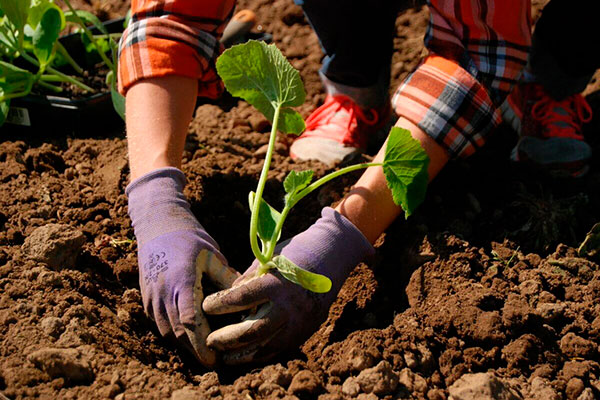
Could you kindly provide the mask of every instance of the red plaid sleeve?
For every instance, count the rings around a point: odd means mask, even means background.
[[[235,0],[132,0],[132,20],[122,37],[119,48],[119,90],[123,95],[136,82],[143,79],[171,75],[184,76],[199,79],[199,96],[215,98],[222,92],[223,86],[215,71],[214,63],[221,50],[219,39],[234,8]]]
[[[425,42],[430,54],[396,91],[393,102],[396,112],[416,124],[446,149],[451,157],[469,156],[483,145],[487,136],[501,121],[498,108],[512,87],[517,81],[526,62],[531,39],[530,1],[514,0],[429,0],[430,20]]]

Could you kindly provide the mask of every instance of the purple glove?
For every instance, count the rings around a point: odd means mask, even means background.
[[[130,184],[126,190],[129,202],[128,207],[138,244],[138,258],[141,292],[145,311],[156,323],[162,336],[174,336],[194,354],[203,365],[212,367],[216,362],[216,353],[206,345],[206,339],[210,331],[208,323],[200,308],[204,298],[201,282],[204,273],[221,289],[230,288],[239,274],[228,266],[216,243],[198,222],[192,213],[183,193],[185,178],[183,172],[176,168],[169,167],[159,169],[142,176]]]
[[[332,287],[329,292],[321,294],[313,293],[285,279],[276,270],[257,278],[255,272],[258,266],[257,261],[238,279],[234,283],[232,288],[208,296],[203,303],[203,308],[206,314],[224,314],[251,309],[257,305],[261,305],[256,313],[244,319],[241,323],[230,325],[215,331],[208,336],[207,341],[208,346],[223,352],[223,361],[227,364],[238,364],[254,361],[264,361],[285,350],[298,346],[314,332],[327,316],[330,307],[347,277],[354,267],[367,256],[374,253],[373,247],[359,230],[347,219],[331,208],[324,208],[320,219],[306,231],[296,236],[283,246],[281,253],[297,265],[307,270],[325,275],[331,279]]]

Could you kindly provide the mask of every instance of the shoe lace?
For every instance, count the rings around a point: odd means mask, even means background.
[[[359,121],[367,125],[374,125],[378,122],[379,116],[375,109],[370,109],[365,112],[351,99],[347,96],[343,95],[338,95],[334,96],[328,96],[323,104],[312,113],[306,120],[306,131],[314,130],[317,126],[328,124],[338,111],[343,109],[347,110],[349,114],[348,123],[346,130],[350,131],[353,121]]]
[[[562,100],[553,100],[540,86],[536,91],[536,96],[540,99],[532,106],[532,117],[543,126],[543,136],[548,137],[562,137],[583,140],[584,138],[581,132],[582,124],[589,122],[592,118],[592,112],[591,108],[583,96],[579,94],[572,95]],[[557,112],[558,108],[562,112]]]

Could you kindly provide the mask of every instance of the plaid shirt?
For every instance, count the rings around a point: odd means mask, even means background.
[[[451,157],[468,156],[482,146],[489,133],[501,123],[501,117],[498,108],[518,79],[526,62],[531,40],[530,1],[516,0],[432,0],[428,2],[430,12],[430,20],[425,42],[430,53],[397,90],[392,101],[396,112],[416,124],[448,151]]]
[[[227,22],[231,17],[235,4],[235,0],[132,0],[132,18],[131,23],[124,33],[120,43],[119,54],[119,91],[124,94],[132,84],[142,79],[171,75],[178,75],[199,79],[199,95],[211,98],[217,98],[223,91],[223,85],[216,73],[214,65],[216,58],[221,53],[221,46],[218,40],[221,36]]]
[[[396,112],[419,126],[447,150],[452,157],[467,156],[483,145],[486,137],[501,121],[499,106],[517,80],[526,61],[531,39],[530,1],[516,0],[430,0],[428,3],[431,17],[425,43],[430,53],[397,90],[392,101]],[[234,8],[235,0],[132,0],[133,18],[121,41],[119,59],[119,89],[123,93],[139,79],[169,75],[181,75],[199,79],[199,95],[214,98],[222,92],[222,87],[214,68],[214,62],[221,50],[218,40]]]

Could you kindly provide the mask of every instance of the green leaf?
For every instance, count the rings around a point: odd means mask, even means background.
[[[265,243],[271,242],[271,240],[277,224],[281,218],[281,214],[271,206],[263,199],[261,199],[261,203],[259,208],[257,232],[260,239]],[[249,196],[249,204],[250,210],[252,210],[254,201],[255,193],[250,191]],[[279,240],[278,236],[275,240]]]
[[[31,0],[0,0],[0,7],[8,18],[12,23],[20,34],[22,34],[25,25],[27,21],[30,7]]]
[[[584,256],[595,257],[600,249],[600,223],[596,223],[586,235],[585,239],[581,244],[578,249],[578,255],[584,257]]]
[[[5,56],[11,58],[15,57],[15,51],[18,46],[17,40],[14,36],[14,26],[10,22],[6,16],[0,18],[0,56]]]
[[[332,286],[331,280],[327,277],[323,275],[312,273],[301,268],[283,255],[277,255],[272,260],[276,267],[283,277],[292,282],[299,285],[308,290],[317,293],[325,293],[330,291]]]
[[[9,111],[10,105],[10,100],[5,100],[7,101],[0,102],[0,126],[2,126],[5,122]],[[2,90],[0,90],[0,96],[2,96]]]
[[[302,81],[299,74],[286,59],[275,45],[268,45],[263,42],[251,40],[245,43],[228,48],[218,59],[216,65],[218,74],[222,79],[228,91],[234,96],[240,97],[252,104],[272,122],[276,107],[281,106],[278,130],[286,133],[300,134],[305,128],[304,120],[297,112],[289,108],[303,105],[306,95]]]
[[[48,0],[32,0],[30,9],[27,20],[27,24],[31,27],[32,30],[35,30],[42,20],[44,15],[50,10],[53,10],[59,14],[60,18],[60,26],[59,31],[65,28],[66,24],[65,16],[62,10],[57,5],[52,2]]]
[[[127,29],[129,26],[131,22],[132,16],[132,12],[131,8],[127,11],[123,25],[123,29]]]
[[[116,81],[113,71],[109,71],[106,78],[107,85],[110,87],[111,93],[111,97],[114,109],[123,120],[125,120],[125,103],[126,105],[125,97],[119,93],[117,88]]]
[[[292,170],[285,179],[283,183],[286,193],[291,194],[299,191],[309,185],[313,177],[314,172],[312,170],[308,170],[297,172]]]
[[[28,71],[15,66],[12,64],[6,62],[0,61],[0,97],[17,94],[20,96],[28,94],[32,86],[35,79],[35,75]]]
[[[427,170],[429,163],[429,158],[418,140],[412,138],[410,131],[395,126],[391,131],[387,143],[383,168],[388,186],[392,192],[394,203],[402,207],[407,217],[412,214],[417,207],[421,204],[424,199],[428,182],[428,174]]]
[[[49,8],[43,15],[39,23],[35,28],[32,40],[34,47],[34,53],[40,62],[42,70],[50,61],[54,52],[54,47],[59,35],[61,28],[61,16],[60,12],[53,8]]]
[[[283,183],[286,193],[285,200],[287,206],[291,198],[296,195],[299,191],[303,189],[309,185],[312,179],[314,174],[312,170],[307,170],[298,172],[292,170],[285,179]],[[291,203],[290,206],[294,206]]]
[[[80,25],[80,19],[87,25],[92,25],[99,30],[102,34],[109,34],[106,28],[98,18],[93,14],[89,12],[81,10],[75,10],[75,14],[71,11],[66,11],[64,14],[66,21],[75,24]]]

